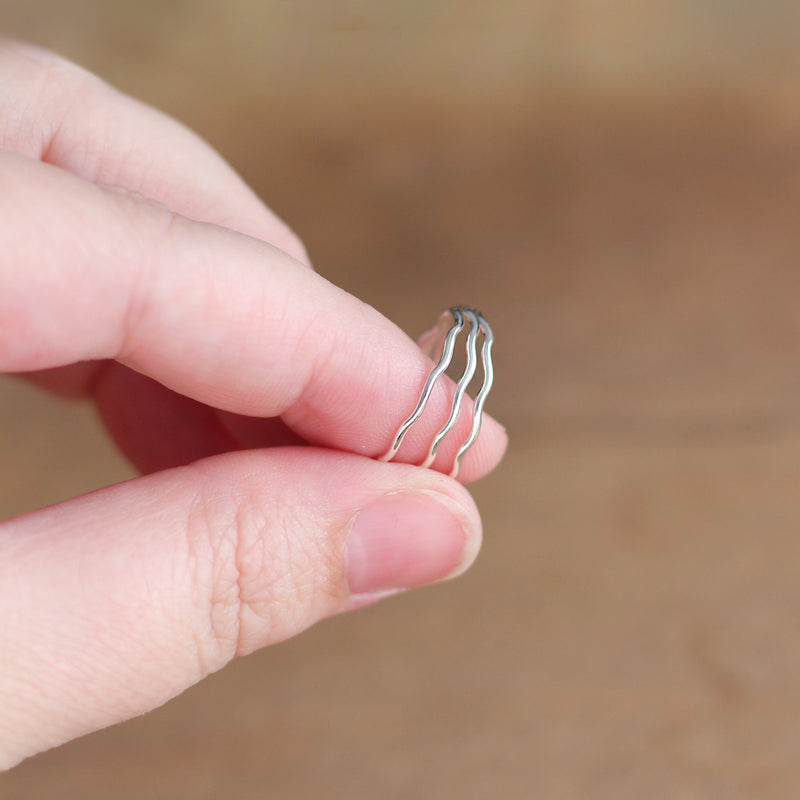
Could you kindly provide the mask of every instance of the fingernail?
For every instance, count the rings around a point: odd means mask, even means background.
[[[461,565],[467,539],[462,523],[446,505],[427,495],[395,494],[382,497],[359,511],[353,519],[346,547],[348,585],[352,595],[421,586],[447,577]]]

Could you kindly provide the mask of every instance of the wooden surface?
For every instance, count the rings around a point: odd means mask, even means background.
[[[790,107],[729,85],[689,83],[660,87],[525,86],[508,78],[491,97],[470,103],[470,92],[390,96],[370,82],[315,83],[300,98],[237,76],[237,63],[212,68],[192,51],[185,60],[142,51],[146,30],[124,54],[59,37],[52,22],[24,17],[18,4],[17,28],[86,55],[96,68],[200,128],[307,240],[316,268],[417,334],[440,308],[460,300],[481,305],[497,334],[497,388],[489,407],[510,428],[511,448],[502,468],[474,488],[486,528],[484,553],[465,578],[321,624],[295,640],[241,660],[156,712],[30,760],[0,779],[0,798],[351,798],[788,798],[800,791],[800,493],[800,269],[800,121]],[[87,408],[63,405],[9,380],[0,385],[0,510],[5,516],[122,478],[129,470],[111,450]],[[215,82],[188,93],[194,73],[216,73]]]

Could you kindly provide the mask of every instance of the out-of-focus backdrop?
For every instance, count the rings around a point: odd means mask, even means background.
[[[328,796],[362,798],[787,798],[800,793],[800,157],[800,5],[789,2],[570,0],[322,2],[171,0],[3,0],[0,30],[55,49],[200,130],[306,240],[316,268],[417,334],[442,307],[461,301],[481,306],[497,333],[497,388],[488,405],[510,430],[511,446],[503,468],[474,488],[487,528],[484,553],[466,578],[320,625],[293,641],[241,660],[152,714],[32,759],[0,779],[2,798],[287,798]],[[0,512],[6,516],[126,477],[131,471],[107,444],[89,409],[62,404],[9,379],[0,384]]]

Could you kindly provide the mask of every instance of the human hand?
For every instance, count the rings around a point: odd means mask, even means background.
[[[480,546],[480,519],[466,489],[436,469],[447,470],[469,429],[468,412],[430,471],[416,467],[449,407],[453,385],[437,387],[425,417],[410,431],[396,464],[376,462],[415,400],[431,365],[412,341],[379,313],[324,280],[309,267],[303,246],[209,147],[177,123],[118,93],[78,68],[35,48],[9,43],[0,46],[0,371],[22,373],[53,392],[91,398],[117,444],[146,475],[0,524],[0,767],[11,766],[29,755],[156,707],[237,656],[294,635],[326,616],[357,608],[391,593],[459,574],[472,562]],[[502,427],[487,417],[480,439],[464,460],[460,478],[471,481],[493,469],[507,443]]]

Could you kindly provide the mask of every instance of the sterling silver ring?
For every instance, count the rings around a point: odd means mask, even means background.
[[[493,383],[493,369],[492,358],[493,332],[487,321],[479,311],[465,306],[455,306],[443,312],[436,326],[421,338],[421,346],[432,359],[441,346],[441,354],[438,362],[428,376],[416,406],[412,412],[399,428],[389,448],[379,460],[387,462],[394,458],[410,428],[421,418],[436,383],[451,364],[459,335],[468,326],[466,341],[466,363],[464,371],[458,379],[448,419],[433,439],[427,456],[420,466],[428,467],[432,464],[443,441],[457,423],[466,391],[477,370],[478,360],[478,340],[483,338],[480,354],[483,382],[474,400],[471,432],[456,454],[450,476],[454,478],[458,475],[464,455],[478,438],[481,427],[483,407]]]

